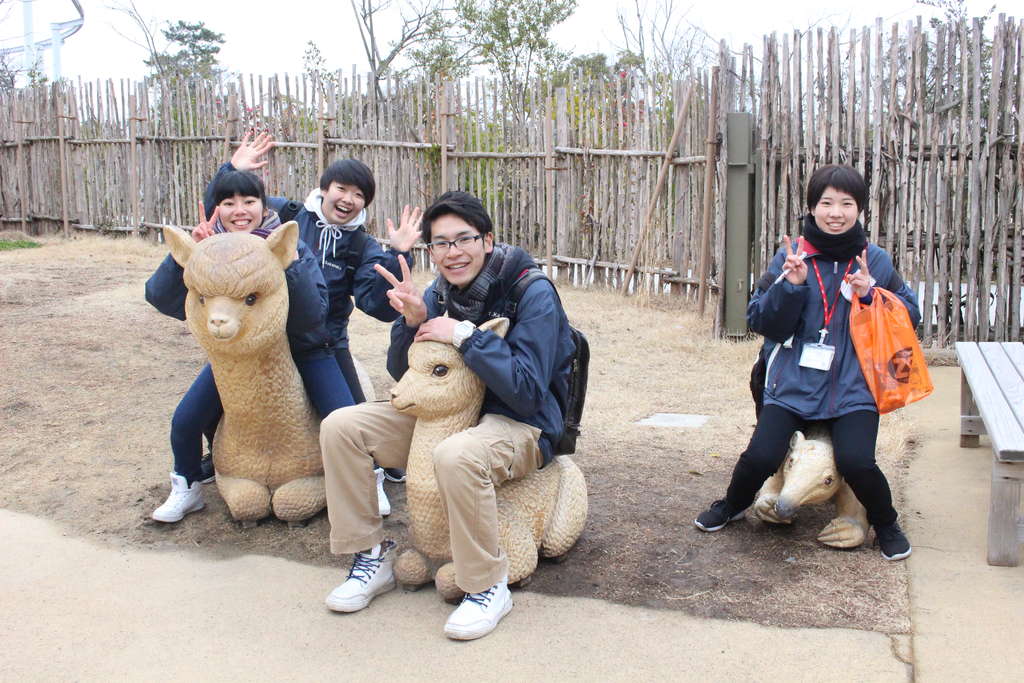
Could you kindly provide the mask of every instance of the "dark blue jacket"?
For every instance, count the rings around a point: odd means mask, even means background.
[[[808,278],[802,285],[794,285],[784,279],[771,285],[766,291],[756,291],[748,305],[747,319],[750,329],[765,336],[769,352],[764,395],[764,403],[778,405],[808,420],[828,419],[861,410],[878,410],[864,379],[849,331],[850,302],[840,294],[825,343],[835,346],[835,356],[829,371],[800,367],[799,361],[804,344],[818,342],[824,319],[824,308],[817,277],[812,261],[816,261],[830,306],[835,298],[848,262],[835,262],[816,252],[805,242],[808,252]],[[896,294],[906,306],[912,324],[916,327],[920,320],[916,294],[898,277],[888,252],[871,243],[868,247],[868,270],[880,287],[896,282]],[[780,275],[785,258],[785,249],[780,249],[767,270],[772,280]],[[849,272],[857,272],[859,267],[855,259]]]
[[[486,388],[481,414],[491,413],[503,415],[538,428],[543,432],[539,443],[546,465],[553,457],[552,445],[562,432],[564,424],[555,391],[566,396],[574,346],[565,313],[551,282],[544,279],[533,282],[522,295],[514,316],[514,321],[504,339],[490,331],[475,330],[460,350],[467,365],[484,381]],[[408,368],[407,352],[418,329],[406,326],[404,316],[393,322],[387,365],[390,374],[398,381]],[[472,321],[477,324],[496,317],[509,317],[508,293],[512,283],[502,283],[488,300],[484,320]],[[442,316],[445,311],[432,284],[422,294],[430,318]]]
[[[353,296],[360,310],[381,321],[392,322],[400,314],[389,304],[386,294],[392,286],[374,270],[374,265],[380,264],[400,279],[399,252],[389,249],[385,252],[375,238],[365,239],[358,267],[353,271],[349,270],[345,258],[354,231],[345,232],[331,251],[325,254],[319,252],[320,234],[324,227],[316,214],[303,207],[294,217],[300,228],[300,239],[307,244],[316,256],[316,262],[322,270],[328,293],[329,306],[327,317],[327,326],[338,348],[348,348],[347,324],[353,309]],[[290,200],[280,197],[268,197],[269,208],[279,212]],[[212,180],[206,191],[204,199],[208,214],[213,212]],[[227,162],[218,169],[217,175],[236,169]],[[411,255],[403,254],[411,267]]]
[[[298,244],[299,257],[284,271],[289,295],[289,307],[286,328],[293,357],[301,359],[333,355],[333,341],[326,325],[326,318],[328,302],[326,284],[312,251],[301,240]],[[187,292],[183,279],[183,268],[168,254],[155,272],[147,281],[145,287],[145,299],[160,312],[180,320],[186,320],[185,303]]]

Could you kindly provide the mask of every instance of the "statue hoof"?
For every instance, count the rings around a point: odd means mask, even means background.
[[[252,522],[254,527],[256,521],[269,515],[271,508],[271,493],[266,486],[258,482],[248,479],[218,475],[216,483],[219,491],[227,506],[230,513],[234,519],[240,522]]]
[[[510,584],[510,586],[519,589],[526,588],[532,580],[534,574],[530,574],[521,578],[517,581]]]
[[[290,522],[298,522],[308,519],[316,514],[326,506],[326,497],[323,476],[313,476],[293,480],[278,487],[273,494],[272,503],[274,514],[280,519]]]
[[[431,581],[430,569],[424,556],[413,548],[400,554],[395,563],[394,570],[397,582],[408,590],[410,586],[420,587]]]
[[[240,520],[239,523],[241,529],[245,530],[254,528],[258,526],[258,520]]]
[[[777,496],[765,496],[757,500],[754,505],[754,511],[756,516],[763,521],[772,524],[792,524],[792,518],[786,519],[782,518],[776,513],[775,506],[777,500]]]
[[[862,545],[866,537],[866,530],[859,524],[847,518],[840,517],[833,520],[822,529],[818,536],[820,542],[828,546],[838,548],[853,548]]]
[[[446,601],[453,604],[459,602],[466,593],[455,583],[455,576],[454,565],[449,562],[441,567],[437,572],[434,579],[436,588],[441,597]]]

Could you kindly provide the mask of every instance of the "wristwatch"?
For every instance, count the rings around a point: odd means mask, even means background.
[[[452,342],[454,346],[458,349],[469,339],[476,327],[473,323],[467,320],[463,320],[458,322],[453,329]]]

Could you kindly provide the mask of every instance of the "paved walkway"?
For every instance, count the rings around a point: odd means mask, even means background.
[[[992,568],[985,563],[985,520],[988,498],[989,450],[961,451],[956,444],[958,368],[936,368],[937,395],[912,408],[916,417],[927,422],[928,438],[912,468],[906,526],[916,550],[910,560],[914,636],[909,638],[845,629],[784,629],[739,622],[699,619],[676,612],[625,607],[598,601],[516,592],[517,606],[494,634],[474,643],[449,642],[440,631],[450,609],[430,590],[382,595],[366,612],[335,616],[321,607],[324,593],[341,578],[340,572],[267,557],[214,560],[191,553],[114,549],[67,536],[49,522],[0,510],[0,608],[0,680],[165,680],[324,679],[342,676],[349,680],[535,680],[540,679],[870,681],[1019,680],[1024,667],[1024,567]]]

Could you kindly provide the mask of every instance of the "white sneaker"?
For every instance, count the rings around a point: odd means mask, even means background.
[[[393,571],[394,558],[392,554],[395,544],[391,541],[385,541],[369,551],[356,553],[347,580],[332,591],[326,599],[326,605],[330,610],[340,612],[354,612],[365,608],[375,596],[393,589],[396,584]]]
[[[185,478],[172,472],[170,476],[171,482],[171,491],[167,500],[152,513],[151,518],[157,521],[170,523],[180,521],[186,514],[203,509],[205,505],[202,489],[202,484],[198,481],[194,482],[189,486]]]
[[[482,637],[494,630],[500,621],[513,608],[513,601],[507,583],[507,577],[484,592],[476,593],[467,593],[459,607],[450,615],[444,629],[445,635],[452,639],[463,640],[470,640]]]
[[[376,478],[377,493],[378,499],[379,513],[381,517],[385,517],[391,515],[391,506],[383,487],[383,483],[385,478],[385,474],[383,469],[378,467],[374,470]]]

